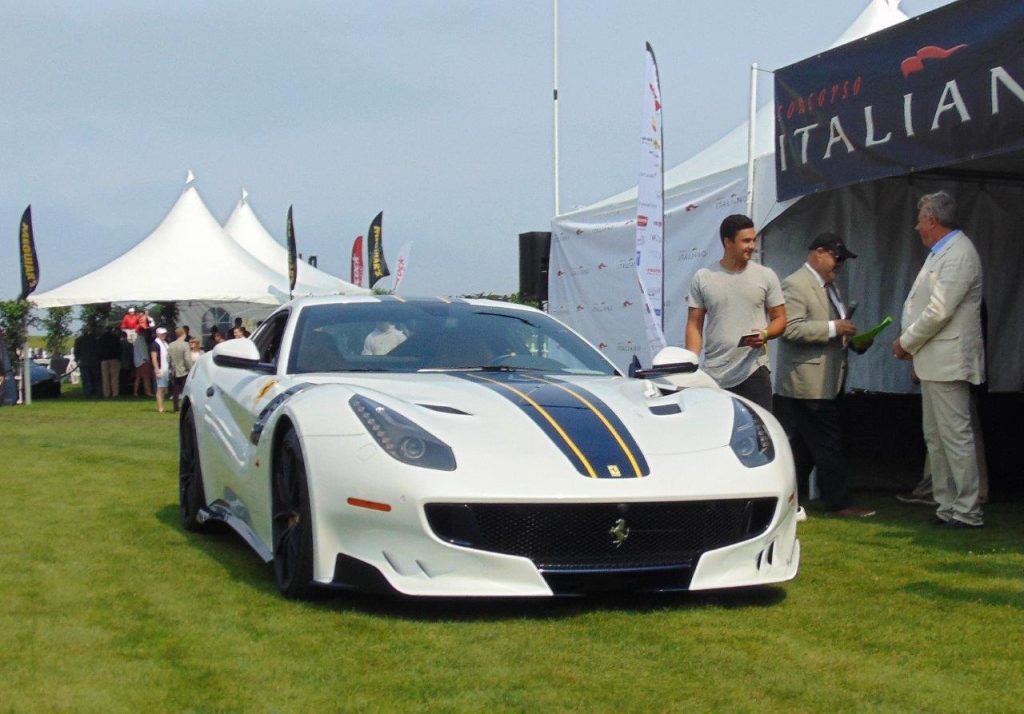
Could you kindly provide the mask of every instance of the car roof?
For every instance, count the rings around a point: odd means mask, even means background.
[[[546,314],[531,306],[497,300],[477,298],[423,297],[408,297],[393,295],[335,295],[333,296],[312,296],[296,298],[282,307],[302,308],[316,305],[335,304],[402,303],[468,304],[473,305],[517,310],[521,311]]]

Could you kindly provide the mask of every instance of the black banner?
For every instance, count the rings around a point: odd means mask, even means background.
[[[371,287],[382,278],[390,274],[382,248],[382,211],[373,220],[370,226],[367,238],[368,274],[368,285]]]
[[[36,289],[39,281],[39,271],[37,255],[34,242],[30,204],[25,210],[21,219],[19,234],[19,252],[21,259],[21,277],[22,289],[20,299],[24,299]]]
[[[1018,0],[962,0],[775,72],[776,138],[776,173],[779,201],[886,176],[894,176],[1012,151],[1024,147],[1024,4]]]
[[[289,289],[289,296],[294,290],[297,277],[297,261],[296,242],[293,223],[293,211],[291,205],[288,210],[287,219],[287,239],[288,261]]]

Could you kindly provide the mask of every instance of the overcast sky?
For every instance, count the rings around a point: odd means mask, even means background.
[[[25,205],[32,204],[43,291],[87,272],[124,253],[156,227],[179,196],[189,169],[196,173],[198,190],[217,219],[224,223],[245,186],[253,208],[272,235],[283,242],[287,206],[293,205],[299,251],[319,256],[319,267],[346,279],[352,239],[383,209],[385,253],[391,263],[404,241],[414,244],[403,294],[513,293],[518,287],[518,232],[548,229],[554,206],[552,143],[552,0],[347,0],[295,3],[211,2],[0,2],[0,299],[12,299],[20,290],[16,229]],[[782,67],[829,46],[868,3],[863,0],[560,0],[561,205],[563,212],[623,191],[636,183],[645,40],[651,42],[658,58],[664,104],[666,167],[678,164],[746,120],[750,62],[768,70]],[[911,16],[948,4],[948,0],[902,0],[901,9]],[[766,74],[759,90],[768,98],[770,79]]]

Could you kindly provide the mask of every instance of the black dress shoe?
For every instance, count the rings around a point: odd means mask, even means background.
[[[928,522],[932,525],[941,527],[945,527],[947,525],[948,521],[936,515],[934,515],[929,518]]]
[[[956,529],[975,530],[983,528],[983,524],[971,524],[954,519],[951,519],[944,523],[942,527],[949,529]]]

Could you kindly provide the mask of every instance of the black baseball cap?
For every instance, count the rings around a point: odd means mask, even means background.
[[[809,246],[808,250],[814,250],[820,248],[828,250],[836,255],[839,259],[854,259],[858,256],[850,251],[840,237],[833,233],[829,232],[818,234]]]

